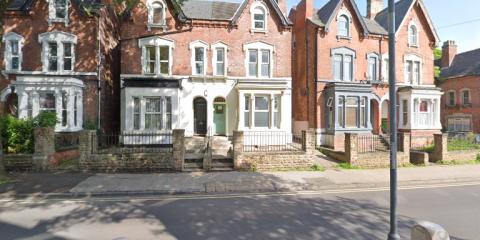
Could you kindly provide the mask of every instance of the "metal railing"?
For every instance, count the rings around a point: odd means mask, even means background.
[[[302,135],[298,135],[290,133],[282,132],[244,132],[244,139],[243,152],[265,152],[288,151],[301,151],[304,140]]]
[[[78,149],[79,145],[79,134],[78,132],[74,132],[68,133],[64,132],[66,133],[56,133],[55,136],[55,150],[58,151],[64,151]]]
[[[375,135],[359,135],[358,137],[357,150],[358,153],[363,153],[382,152],[389,151],[390,146],[390,142],[387,136]]]
[[[98,141],[91,144],[97,144],[99,153],[106,153],[110,152],[115,153],[148,153],[164,151],[173,151],[173,133],[150,133],[146,132],[144,133],[111,133],[107,134],[103,133],[97,135],[97,139],[92,139]]]

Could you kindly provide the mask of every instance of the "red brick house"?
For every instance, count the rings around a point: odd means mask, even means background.
[[[121,31],[121,106],[122,132],[156,132],[169,131],[176,128],[185,130],[187,136],[208,134],[230,136],[234,130],[252,131],[291,132],[291,23],[285,15],[286,7],[284,0],[246,0],[239,3],[223,1],[208,1],[188,0],[179,4],[175,1],[167,0],[142,0],[143,8],[135,8],[122,24]]]
[[[119,122],[119,110],[118,75],[118,59],[119,59],[117,26],[113,11],[96,0],[81,1],[77,0],[13,0],[7,9],[3,21],[3,33],[0,53],[3,60],[1,64],[2,73],[0,77],[0,99],[3,103],[1,112],[14,114],[21,118],[33,117],[42,111],[52,111],[56,113],[60,121],[54,129],[58,132],[69,132],[81,130],[86,124],[91,125],[100,123],[102,129],[107,130],[118,128]],[[87,13],[85,9],[92,9]]]
[[[457,47],[454,41],[448,41],[444,43],[441,62],[441,76],[438,85],[445,94],[442,98],[441,113],[441,117],[444,129],[449,132],[471,132],[480,133],[480,49],[457,54]]]
[[[313,9],[313,0],[303,0],[289,13],[293,23],[294,46],[292,66],[295,70],[293,76],[293,128],[295,133],[307,129],[312,129],[317,132],[317,145],[341,145],[344,133],[379,134],[388,132],[388,33],[388,16],[383,0],[366,0],[368,8],[366,17],[361,15],[354,0],[331,0],[319,9]],[[422,0],[401,0],[396,2],[397,68],[396,76],[398,85],[398,131],[409,132],[413,135],[431,135],[441,130],[440,115],[440,100],[442,93],[434,84],[434,66],[433,51],[439,40]]]

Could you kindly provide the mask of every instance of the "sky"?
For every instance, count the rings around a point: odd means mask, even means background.
[[[441,42],[449,40],[453,40],[457,42],[459,52],[463,52],[475,49],[480,48],[480,1],[476,0],[423,0],[426,6],[439,35]],[[366,15],[366,4],[367,0],[356,0],[357,5],[362,14]],[[314,0],[314,8],[320,8],[329,0]],[[289,9],[298,3],[301,0],[287,0],[287,4]],[[388,6],[386,2],[384,6]]]

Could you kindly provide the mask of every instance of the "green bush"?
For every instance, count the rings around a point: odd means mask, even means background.
[[[44,112],[40,112],[33,120],[34,124],[34,127],[38,128],[39,127],[51,127],[51,128],[55,127],[56,124],[59,123],[55,112],[48,112],[42,111]]]
[[[86,130],[97,130],[97,126],[96,122],[91,120],[88,120],[84,122],[83,127]]]
[[[10,115],[0,118],[0,132],[2,139],[3,148],[6,153],[33,153],[33,130],[34,124],[32,119],[18,119]]]

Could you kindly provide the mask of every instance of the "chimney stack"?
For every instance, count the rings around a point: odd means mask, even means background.
[[[445,42],[442,48],[442,55],[441,64],[441,68],[449,68],[452,63],[454,59],[457,54],[457,46],[455,42],[456,41],[450,40]]]
[[[372,19],[374,19],[379,12],[383,10],[384,10],[385,7],[384,0],[367,0],[367,18]]]

